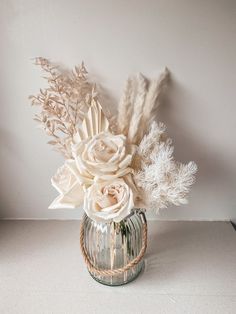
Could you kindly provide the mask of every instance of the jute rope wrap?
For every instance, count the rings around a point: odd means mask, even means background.
[[[142,238],[142,247],[139,253],[135,258],[122,268],[112,269],[104,270],[106,269],[99,269],[94,266],[86,250],[84,243],[84,218],[82,221],[80,229],[80,243],[81,251],[88,269],[91,272],[97,275],[106,276],[113,276],[121,274],[129,270],[135,266],[140,262],[144,255],[147,247],[147,223],[144,215],[141,211],[143,227]]]

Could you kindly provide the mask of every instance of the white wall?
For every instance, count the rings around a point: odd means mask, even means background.
[[[124,81],[129,73],[141,71],[148,76],[155,76],[166,64],[172,72],[172,79],[167,98],[161,109],[159,118],[168,125],[169,134],[173,137],[176,150],[176,158],[182,161],[195,160],[200,168],[196,184],[191,193],[189,206],[170,208],[159,215],[158,219],[203,219],[218,220],[236,217],[236,163],[235,126],[236,106],[235,102],[236,78],[236,0],[142,0],[138,1],[120,0],[0,0],[0,40],[1,44],[0,99],[1,103],[0,122],[1,149],[0,154],[1,175],[0,180],[1,191],[0,196],[1,200],[0,217],[6,218],[76,218],[80,215],[79,211],[67,210],[56,211],[48,210],[47,206],[57,194],[50,184],[50,178],[63,160],[46,145],[46,136],[36,128],[32,119],[34,111],[28,104],[27,96],[36,92],[43,83],[40,77],[40,72],[31,63],[30,57],[45,56],[70,68],[84,60],[90,72],[107,90],[114,99],[118,100]]]

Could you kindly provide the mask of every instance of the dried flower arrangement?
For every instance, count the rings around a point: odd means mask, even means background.
[[[105,116],[95,84],[89,81],[87,72],[83,63],[69,73],[65,73],[44,58],[36,58],[35,64],[40,66],[46,75],[48,87],[42,90],[35,96],[30,96],[31,104],[40,106],[40,113],[36,115],[35,119],[52,139],[48,142],[64,155],[65,163],[57,171],[52,180],[52,184],[60,194],[51,204],[49,208],[77,208],[82,205],[87,215],[95,221],[110,222],[119,222],[131,213],[133,207],[158,210],[166,207],[170,204],[178,205],[187,203],[186,197],[193,182],[197,167],[193,161],[185,165],[175,161],[173,155],[173,148],[171,139],[166,136],[166,128],[164,124],[155,122],[155,112],[160,103],[160,97],[163,89],[166,85],[169,74],[167,68],[158,79],[149,81],[141,74],[128,78],[118,109],[118,115],[111,119]]]

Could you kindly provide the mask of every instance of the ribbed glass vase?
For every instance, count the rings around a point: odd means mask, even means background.
[[[83,218],[81,229],[81,248],[91,276],[100,283],[111,286],[116,286],[125,284],[135,279],[143,269],[144,265],[143,256],[146,250],[147,232],[146,218],[144,212],[135,208],[130,216],[118,223],[99,223],[92,220],[86,215]]]

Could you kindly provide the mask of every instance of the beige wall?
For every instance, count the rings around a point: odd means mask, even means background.
[[[50,184],[50,177],[62,162],[61,158],[46,145],[46,138],[42,132],[36,128],[32,118],[34,110],[28,105],[27,96],[37,91],[42,84],[39,71],[31,65],[30,57],[44,56],[63,63],[67,68],[84,60],[90,72],[107,90],[116,101],[121,92],[124,81],[128,74],[139,71],[150,77],[156,75],[166,64],[172,72],[172,81],[166,101],[161,109],[159,118],[168,125],[169,134],[173,137],[176,150],[176,157],[182,161],[195,160],[200,168],[196,185],[191,193],[189,206],[170,208],[159,215],[157,219],[204,219],[217,220],[235,218],[236,204],[236,147],[235,143],[236,119],[235,93],[236,89],[236,0],[230,0],[171,0],[112,1],[108,0],[0,0],[0,38],[1,42],[0,101],[1,105],[0,122],[1,147],[0,154],[1,175],[0,179],[1,193],[1,201],[0,216],[4,218],[76,218],[80,215],[79,211],[64,210],[58,211],[47,210],[47,206],[57,194]]]

